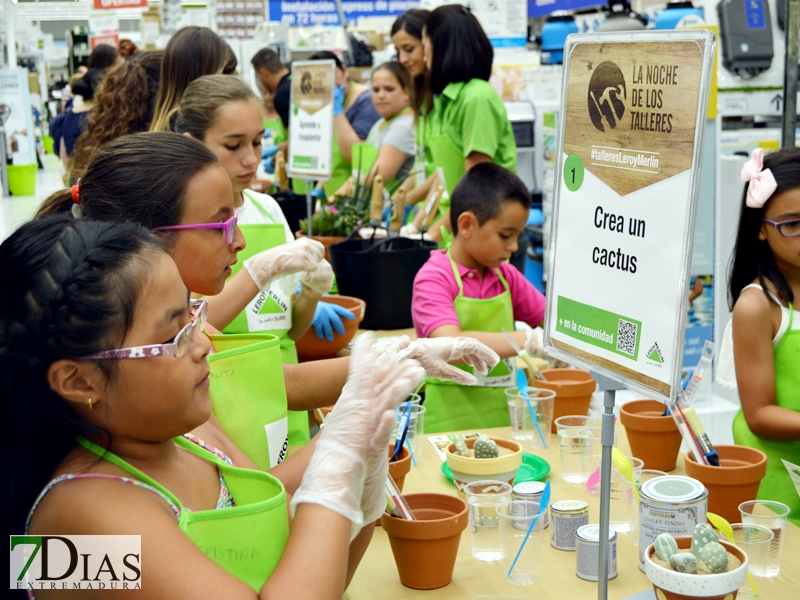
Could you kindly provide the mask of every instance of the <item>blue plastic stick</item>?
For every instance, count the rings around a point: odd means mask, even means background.
[[[417,466],[417,462],[414,453],[409,437],[406,437],[406,442],[407,446],[409,449],[411,454],[412,466]]]
[[[550,482],[549,478],[542,493],[542,495],[539,510],[533,519],[523,539],[519,549],[508,571],[508,577],[510,577],[513,570],[540,516],[547,510],[550,499]]]
[[[537,419],[527,392],[528,382],[525,372],[521,369],[517,369],[517,383],[519,391],[525,400],[532,419],[544,448],[547,449],[547,443],[545,440],[544,436]]]

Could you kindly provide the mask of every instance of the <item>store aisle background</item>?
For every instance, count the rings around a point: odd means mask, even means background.
[[[64,187],[61,178],[59,157],[49,154],[45,155],[44,168],[37,171],[37,187],[35,196],[3,197],[0,201],[0,240],[4,240],[23,223],[31,219],[39,205],[52,193]]]

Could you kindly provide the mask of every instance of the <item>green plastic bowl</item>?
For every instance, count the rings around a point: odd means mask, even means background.
[[[550,465],[546,460],[538,456],[527,453],[522,453],[522,463],[518,469],[514,482],[518,483],[532,481],[544,481],[550,471]],[[442,464],[441,470],[450,483],[453,483],[453,478],[452,471],[445,460]]]

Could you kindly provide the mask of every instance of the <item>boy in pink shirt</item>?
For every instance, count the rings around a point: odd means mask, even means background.
[[[514,351],[502,332],[504,328],[518,345],[533,354],[540,348],[540,339],[529,331],[514,331],[514,320],[523,321],[534,327],[543,321],[545,306],[544,296],[513,267],[506,261],[517,248],[517,237],[527,222],[531,204],[531,197],[523,182],[509,170],[492,163],[481,163],[466,173],[453,192],[450,213],[454,238],[449,251],[433,251],[430,258],[416,276],[412,304],[412,316],[418,337],[467,336],[480,340],[504,359],[486,378],[473,371],[479,381],[478,387],[457,386],[429,379],[426,385],[426,433],[482,427],[509,426],[509,417],[503,388],[514,386]]]

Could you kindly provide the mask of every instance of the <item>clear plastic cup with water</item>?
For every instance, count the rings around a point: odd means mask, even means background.
[[[583,455],[591,446],[579,438],[578,433],[581,429],[594,425],[597,421],[589,416],[573,415],[559,417],[555,422],[558,438],[561,461],[561,475],[564,480],[571,483],[584,483],[586,479],[583,468]]]
[[[770,544],[765,571],[765,577],[777,577],[780,573],[782,549],[789,507],[782,503],[776,501],[762,500],[754,500],[741,503],[739,507],[743,523],[750,523],[763,526],[771,530],[774,536]]]
[[[488,480],[483,480],[470,483],[463,488],[469,508],[469,517],[472,535],[472,555],[479,560],[488,562],[501,560],[503,556],[503,547],[500,535],[499,520],[496,510],[498,506],[512,500],[512,487],[508,483]]]

